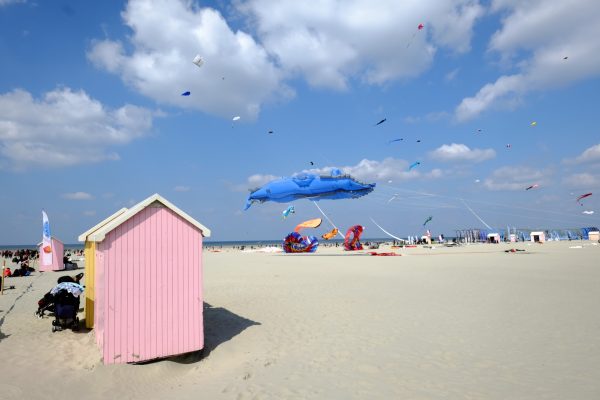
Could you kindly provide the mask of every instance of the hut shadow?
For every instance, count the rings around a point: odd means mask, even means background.
[[[204,349],[168,358],[171,361],[182,364],[190,364],[198,362],[207,357],[216,348],[220,345],[232,339],[249,327],[261,324],[233,313],[226,309],[219,307],[214,307],[205,301],[204,306]]]

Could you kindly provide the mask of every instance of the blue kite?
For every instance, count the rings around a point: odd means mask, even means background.
[[[287,178],[277,179],[261,187],[251,191],[246,203],[245,211],[254,203],[262,203],[268,201],[273,201],[281,203],[285,203],[303,198],[307,198],[313,200],[359,198],[373,191],[376,185],[375,183],[369,184],[360,182],[349,175],[343,175],[339,169],[333,169],[330,175],[302,174]]]
[[[295,209],[294,206],[290,206],[285,210],[283,211],[282,216],[284,219],[288,217],[290,213],[295,213]]]
[[[409,166],[408,170],[410,171],[411,170],[415,167],[421,164],[418,160],[417,162],[415,162]]]
[[[184,92],[180,95],[183,96],[190,96],[191,92],[189,91],[185,91],[187,92]]]

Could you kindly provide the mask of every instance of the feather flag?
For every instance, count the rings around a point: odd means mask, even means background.
[[[42,260],[41,258],[42,265],[52,265],[52,243],[51,238],[50,227],[48,217],[46,213],[42,210],[43,227],[42,250]]]

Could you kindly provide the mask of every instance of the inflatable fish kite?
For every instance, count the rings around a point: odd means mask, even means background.
[[[285,210],[283,211],[282,215],[284,219],[288,217],[290,213],[295,213],[295,209],[294,206],[290,206]]]
[[[338,233],[338,229],[336,228],[335,228],[330,231],[326,233],[321,236],[324,240],[329,240],[335,237]]]
[[[285,203],[303,198],[307,198],[315,201],[323,199],[337,199],[358,198],[368,194],[373,191],[376,185],[375,183],[368,184],[360,182],[349,175],[342,175],[340,170],[334,169],[329,176],[318,175],[314,174],[302,174],[289,178],[284,178],[275,180],[257,189],[252,190],[248,198],[244,209],[246,210],[254,203],[262,203],[268,201],[273,201],[281,203]]]

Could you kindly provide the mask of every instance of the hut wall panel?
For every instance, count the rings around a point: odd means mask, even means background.
[[[104,255],[104,300],[102,304],[103,322],[103,355],[105,363],[135,362],[178,354],[201,349],[203,345],[201,266],[202,235],[199,230],[167,208],[149,206],[107,234],[105,240],[99,244],[97,252],[101,248]],[[96,281],[96,293],[101,283]],[[100,296],[96,296],[97,310]],[[98,280],[98,264],[96,274]]]

